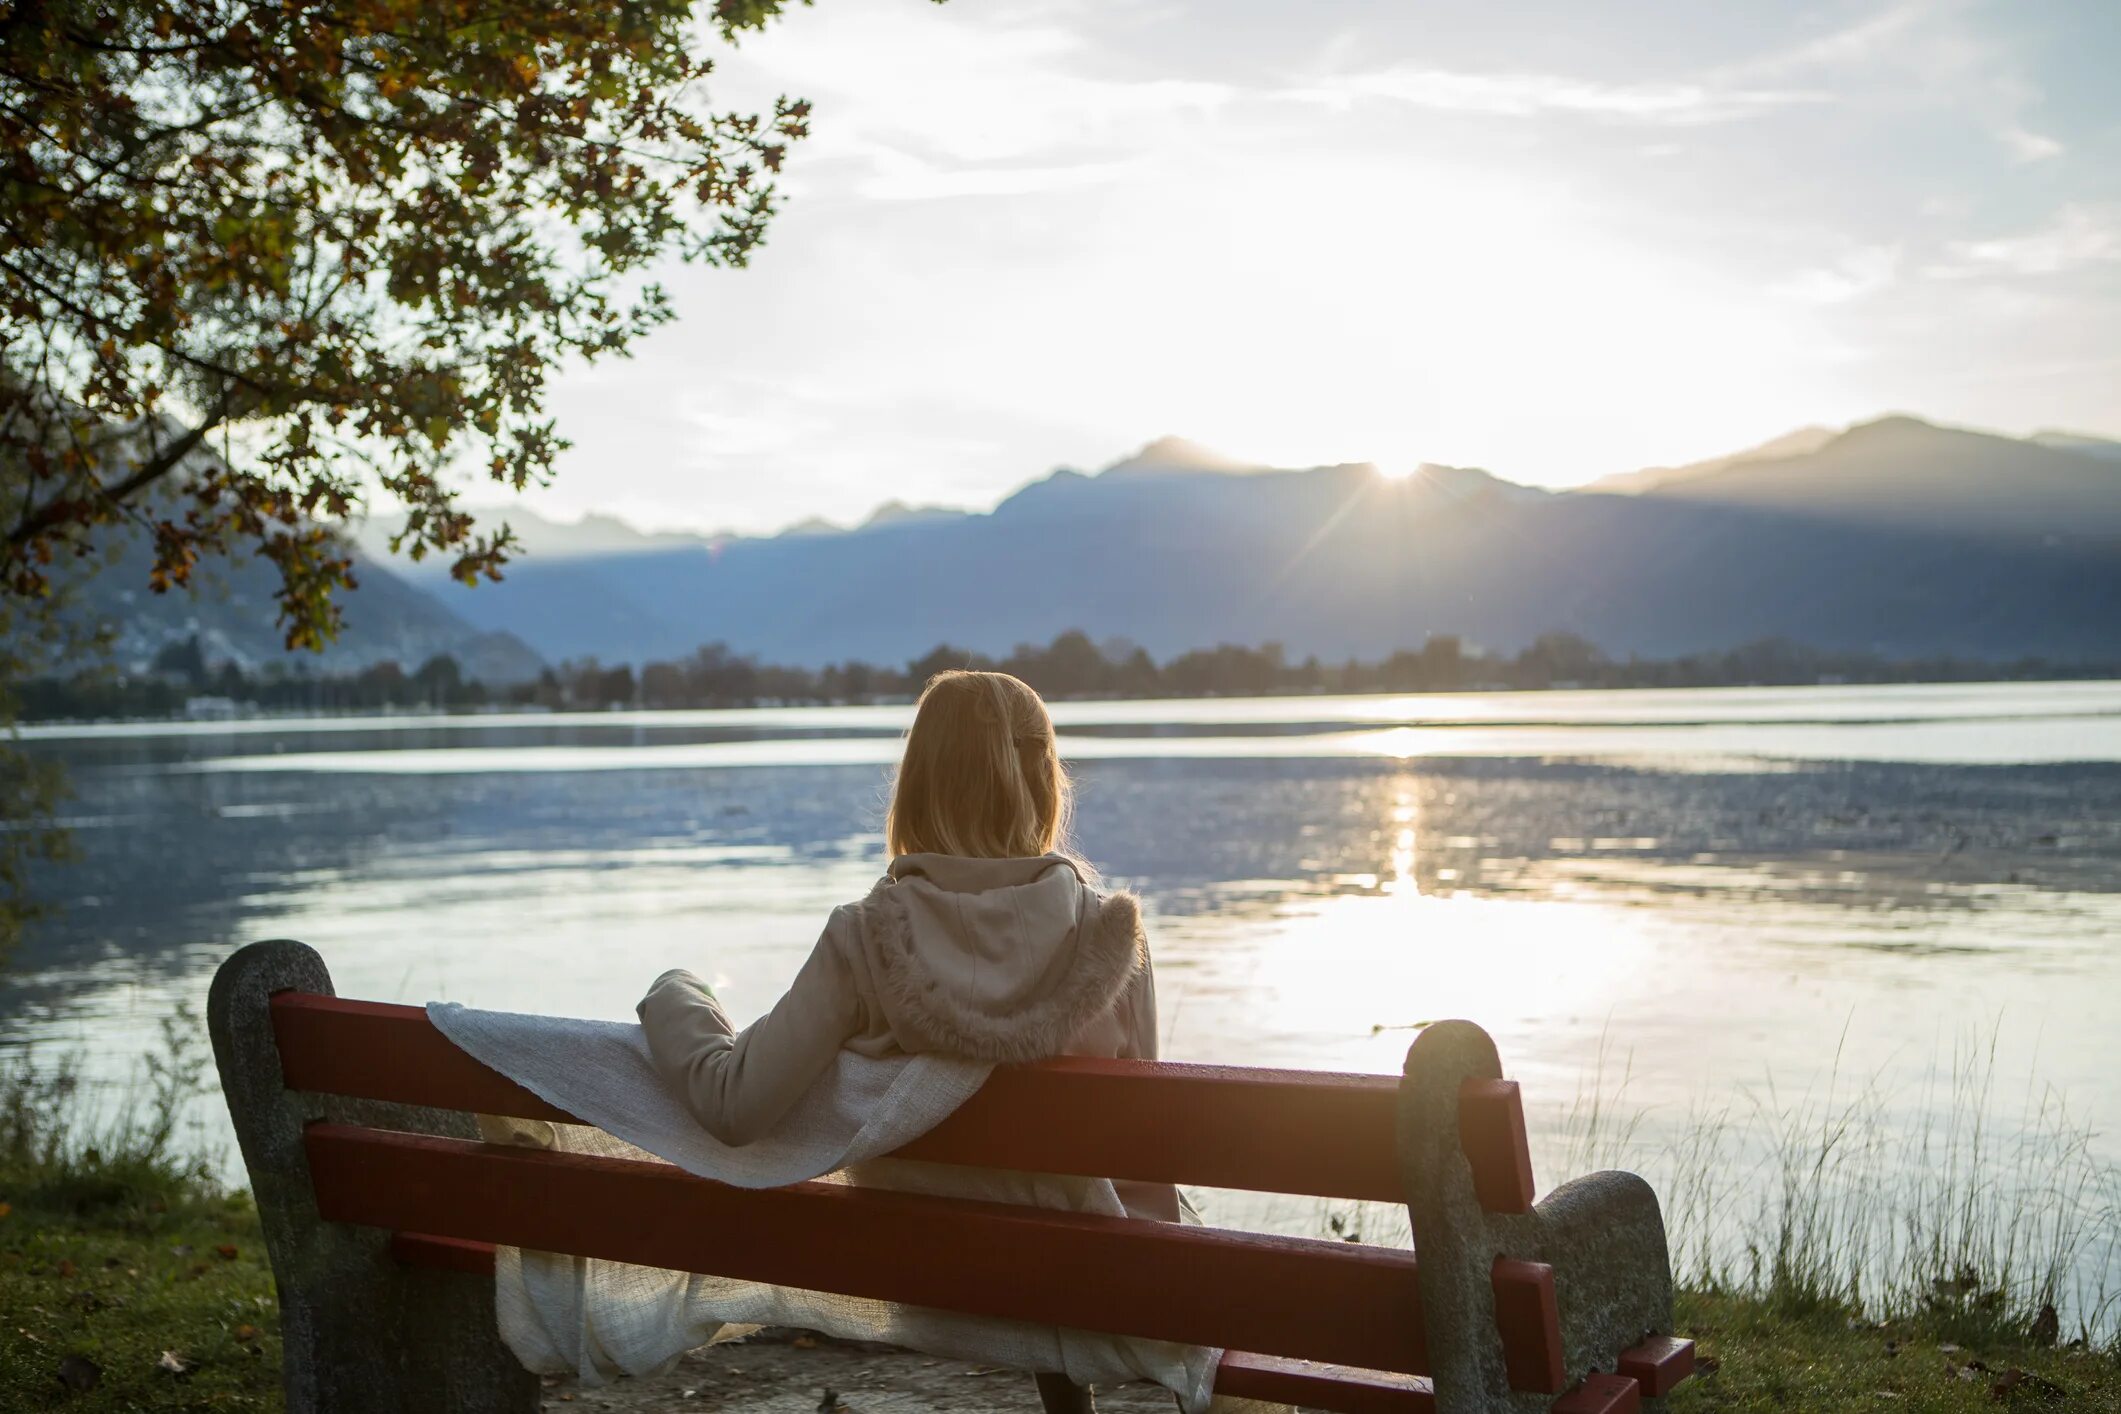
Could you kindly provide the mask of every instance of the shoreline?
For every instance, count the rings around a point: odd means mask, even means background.
[[[711,706],[552,708],[530,704],[254,712],[239,710],[229,715],[24,719],[13,729],[20,740],[67,739],[99,735],[243,733],[337,725],[366,731],[396,725],[428,727],[549,726],[616,726],[647,718],[679,726],[691,722],[736,724],[797,714],[806,720],[888,719],[894,724],[914,705],[912,695],[873,695],[860,702],[758,701]],[[1594,697],[1604,700],[1760,693],[1859,692],[1951,688],[2036,688],[2082,690],[2121,685],[2121,675],[2067,677],[1910,679],[1850,682],[1597,686],[1568,683],[1532,686],[1497,685],[1408,691],[1329,692],[1317,689],[1235,694],[1057,695],[1049,699],[1059,726],[1104,724],[1091,714],[1097,708],[1199,703],[1231,709],[1246,703],[1448,701],[1500,698]],[[1433,717],[1356,715],[1353,721],[1436,726],[1482,726],[1499,724],[1489,716]],[[1768,719],[1784,725],[1831,725],[1895,720],[1846,716],[1802,720],[1779,717]],[[1506,719],[1509,725],[1540,726],[1567,725],[1568,719]],[[1711,716],[1692,723],[1659,719],[1657,725],[1694,725],[1747,720]],[[2017,714],[1994,714],[1993,720],[2010,720]],[[1906,720],[1939,720],[1930,715]]]

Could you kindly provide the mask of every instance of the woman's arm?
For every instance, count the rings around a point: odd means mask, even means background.
[[[737,1033],[711,991],[688,971],[671,971],[659,978],[636,1008],[658,1073],[685,1098],[689,1110],[708,1132],[726,1144],[742,1146],[769,1132],[832,1061],[840,1046],[859,1029],[859,1003],[852,983],[827,936],[821,939],[788,991],[765,1016]]]

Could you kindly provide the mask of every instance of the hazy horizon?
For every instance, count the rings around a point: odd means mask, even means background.
[[[993,494],[982,501],[952,504],[920,502],[886,489],[864,508],[837,518],[812,510],[783,523],[740,527],[681,514],[664,521],[598,506],[562,507],[535,493],[516,498],[488,497],[483,486],[467,497],[466,506],[484,517],[530,514],[558,527],[578,527],[590,521],[615,522],[648,536],[746,537],[765,538],[826,524],[837,530],[857,529],[886,507],[984,514],[1023,489],[1057,473],[1071,471],[1095,477],[1172,444],[1224,463],[1234,472],[1287,472],[1354,464],[1377,464],[1382,475],[1396,478],[1431,466],[1476,471],[1519,485],[1560,492],[1585,490],[1602,481],[1625,479],[1636,474],[1680,469],[1684,464],[1620,467],[1593,472],[1577,482],[1542,484],[1512,476],[1504,469],[1478,462],[1459,467],[1426,459],[1394,466],[1370,458],[1273,464],[1248,458],[1227,448],[1206,446],[1179,432],[1166,432],[1084,466],[1053,462],[1011,480],[997,479]],[[2011,430],[1983,427],[1895,410],[1841,424],[1814,423],[1791,427],[1758,442],[1716,449],[1696,460],[1710,462],[1771,449],[1775,443],[1816,431],[1834,436],[1871,423],[1907,418],[1945,430],[2024,440],[2046,435],[2074,435],[2121,444],[2121,435],[2083,427],[2045,427]]]
[[[768,531],[815,516],[846,524],[886,500],[980,508],[1052,465],[1092,466],[1167,430],[1270,465],[1442,462],[1546,487],[1722,455],[1812,423],[1848,424],[1890,409],[2021,434],[2048,427],[2121,436],[2121,33],[2121,9],[2080,0],[1832,0],[1794,10],[1780,5],[1490,8],[1457,0],[1409,12],[1328,0],[1313,6],[1055,0],[1003,7],[904,0],[834,0],[790,13],[720,63],[707,99],[720,109],[787,92],[814,100],[816,134],[789,155],[786,206],[750,270],[668,272],[678,318],[626,360],[560,376],[552,408],[575,448],[530,507],[557,520],[600,509],[644,526]]]

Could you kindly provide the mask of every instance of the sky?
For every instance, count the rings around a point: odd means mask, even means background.
[[[1450,463],[1550,487],[1726,453],[1808,424],[1845,424],[1893,410],[2020,434],[2057,427],[2121,437],[2121,5],[2109,0],[1729,0],[1365,3],[1348,0],[815,0],[720,60],[716,108],[799,94],[815,104],[813,135],[790,153],[784,210],[749,270],[670,269],[678,317],[625,360],[562,375],[551,407],[574,446],[532,507],[564,519],[595,509],[648,527],[767,532],[809,517],[854,522],[884,500],[983,508],[1061,464],[1093,470],[1166,433],[1269,465]]]

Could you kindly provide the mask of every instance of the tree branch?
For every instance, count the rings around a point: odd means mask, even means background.
[[[199,423],[152,456],[121,481],[111,485],[95,482],[96,493],[114,507],[123,508],[130,497],[169,474],[217,427],[227,419],[231,397],[225,390],[214,411]],[[34,510],[26,512],[5,538],[9,551],[17,551],[38,537],[54,529],[67,518],[60,501],[51,501]]]

